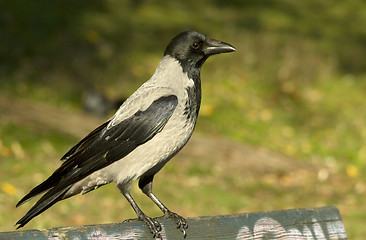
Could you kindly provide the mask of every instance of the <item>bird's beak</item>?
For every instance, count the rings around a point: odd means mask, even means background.
[[[208,39],[206,42],[207,44],[205,48],[203,50],[204,54],[208,56],[216,54],[231,52],[236,51],[236,48],[231,45],[227,43],[223,42],[213,39]]]

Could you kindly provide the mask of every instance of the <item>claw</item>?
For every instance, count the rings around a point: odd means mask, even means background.
[[[186,232],[185,229],[180,230],[183,232],[183,238],[185,239],[187,235],[186,236]]]
[[[153,232],[153,237],[154,239],[158,239],[163,240],[160,233],[158,232],[154,233]]]
[[[146,216],[144,216],[140,218],[131,219],[127,219],[122,222],[125,223],[138,222],[142,221],[148,226],[153,236],[153,238],[162,240],[162,237],[160,233],[162,229],[162,227],[160,223],[156,220]]]
[[[157,231],[160,232],[162,229],[161,224],[157,221],[154,219],[152,219],[152,220]]]
[[[186,229],[188,228],[188,224],[186,220],[182,217],[174,212],[168,211],[163,216],[155,218],[153,219],[172,219],[177,225],[177,229],[178,229],[183,233],[183,237],[186,238]]]

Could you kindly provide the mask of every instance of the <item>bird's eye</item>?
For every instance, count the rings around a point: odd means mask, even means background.
[[[192,48],[197,50],[198,49],[200,48],[201,44],[201,42],[195,42],[192,44]]]

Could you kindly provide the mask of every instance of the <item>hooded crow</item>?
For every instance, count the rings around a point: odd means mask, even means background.
[[[116,182],[118,188],[133,208],[137,215],[137,220],[142,221],[148,226],[154,238],[161,238],[161,226],[157,219],[150,218],[142,212],[130,194],[131,183],[139,178],[139,188],[162,210],[164,219],[172,219],[185,236],[188,225],[185,219],[167,208],[152,192],[152,184],[155,174],[176,154],[183,148],[192,135],[197,120],[201,99],[201,90],[200,69],[207,58],[211,55],[235,51],[236,49],[230,44],[215,40],[195,31],[185,31],[173,38],[167,47],[161,60],[153,76],[139,88],[122,104],[113,117],[90,133],[72,148],[61,158],[62,164],[50,177],[30,191],[27,195],[20,200],[17,207],[36,196],[45,193],[26,214],[17,222],[18,228],[22,227],[35,217],[59,201],[80,193],[85,194],[99,187],[112,182]]]

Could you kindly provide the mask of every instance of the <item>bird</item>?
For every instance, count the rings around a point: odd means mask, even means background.
[[[203,63],[212,55],[237,51],[235,47],[228,43],[212,39],[201,33],[189,30],[180,33],[173,38],[168,45],[156,69],[151,78],[140,86],[119,108],[111,118],[91,132],[61,157],[61,165],[46,180],[35,187],[17,203],[16,208],[38,195],[43,194],[40,198],[22,218],[16,224],[18,230],[34,218],[58,202],[78,194],[85,194],[111,182],[115,182],[120,192],[127,200],[138,217],[127,221],[141,221],[146,224],[154,238],[162,239],[161,232],[162,228],[159,219],[170,219],[175,222],[185,239],[188,222],[181,216],[167,208],[152,192],[152,185],[154,177],[164,165],[184,147],[192,135],[196,124],[201,102],[201,84],[200,73]],[[132,183],[138,180],[138,188],[160,208],[163,213],[162,217],[152,218],[146,215],[137,204],[130,193]]]

